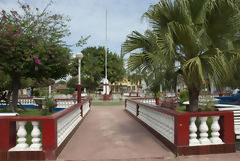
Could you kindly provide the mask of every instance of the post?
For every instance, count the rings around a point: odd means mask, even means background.
[[[51,84],[49,87],[49,97],[51,97]]]
[[[81,52],[76,54],[76,58],[78,59],[78,86],[77,84],[78,95],[77,99],[78,103],[81,103],[81,59],[83,58],[83,54]]]

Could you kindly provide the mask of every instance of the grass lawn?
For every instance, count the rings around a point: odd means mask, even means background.
[[[54,112],[45,111],[37,109],[29,108],[25,108],[25,111],[21,109],[17,109],[17,114],[18,112],[20,116],[44,116],[53,114]],[[0,109],[0,113],[7,113],[12,112],[10,109]]]
[[[92,102],[91,105],[96,106],[116,106],[123,105],[126,103],[123,101],[115,101],[117,102],[113,101],[102,101],[100,102]]]

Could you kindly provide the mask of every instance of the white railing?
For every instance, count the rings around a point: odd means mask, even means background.
[[[21,98],[17,100],[23,105],[32,105],[37,106],[36,102],[32,99],[34,98]]]
[[[159,133],[171,142],[174,143],[174,117],[170,115],[164,114],[166,113],[157,112],[154,110],[146,107],[142,105],[139,105],[139,114],[137,117],[145,123],[151,127],[156,131]]]
[[[77,104],[77,100],[73,99],[58,99],[54,100],[57,102],[57,107],[62,108],[66,108],[70,107],[75,104]]]
[[[135,101],[148,104],[155,105],[156,105],[156,99],[152,98],[143,98],[139,99],[136,99]]]
[[[129,101],[127,101],[126,104],[126,110],[127,110],[131,113],[135,115],[136,115],[136,103]]]
[[[9,151],[41,151],[42,149],[42,143],[40,143],[41,138],[40,137],[41,132],[40,131],[39,126],[39,122],[35,121],[31,121],[31,122],[33,126],[33,128],[31,132],[32,141],[31,139],[32,144],[29,146],[26,142],[27,130],[26,132],[25,126],[27,122],[28,121],[18,121],[16,122],[17,126],[17,137],[18,137],[17,141],[16,146],[10,149]]]
[[[56,133],[57,146],[58,148],[61,144],[78,124],[90,109],[90,105],[89,100],[84,100],[81,104],[77,104],[73,106],[62,111],[61,111],[49,116],[39,116],[21,117],[23,116],[17,117],[13,117],[9,118],[12,122],[16,121],[17,137],[18,137],[16,145],[12,148],[8,150],[11,151],[41,151],[45,149],[42,149],[41,135],[42,134],[39,127],[40,122],[44,122],[44,126],[43,124],[41,128],[45,130],[45,136],[42,136],[43,137],[48,138],[49,133],[46,133],[46,125],[51,125],[47,122],[50,120],[52,129],[49,131],[54,131],[54,125],[57,129]],[[32,137],[30,145],[27,144],[27,134],[28,134],[25,126],[27,122],[31,122],[32,126],[33,124],[33,129],[28,133]],[[83,110],[83,116],[80,115],[82,115],[82,111],[80,110]],[[24,121],[19,121],[19,120],[23,120]],[[30,121],[30,120],[34,120],[34,121]]]
[[[57,141],[59,147],[60,145],[66,138],[69,134],[81,120],[82,119],[81,112],[81,108],[76,108],[76,109],[72,111],[66,115],[57,120],[57,135],[58,133],[57,139],[58,137]]]
[[[204,154],[223,152],[234,152],[235,150],[234,125],[233,127],[233,112],[229,111],[214,111],[193,113],[189,112],[180,112],[158,106],[148,104],[140,102],[139,99],[128,99],[125,103],[125,109],[136,119],[141,122],[145,126],[158,138],[163,141],[163,143],[176,153],[178,155],[190,155],[203,154],[203,153],[198,151],[204,151]],[[213,145],[215,146],[210,146],[204,150],[204,146]],[[220,135],[220,130],[223,134],[225,135]],[[207,121],[208,118],[212,120]],[[198,149],[196,152],[196,145]]]
[[[234,130],[236,137],[236,139],[240,139],[240,107],[239,105],[235,105],[221,104],[215,104],[216,109],[218,109],[220,111],[229,111],[227,110],[233,111],[234,115]]]
[[[83,118],[85,116],[90,109],[90,104],[91,103],[87,102],[81,106],[84,106],[82,107],[83,111]]]
[[[208,117],[206,116],[202,117],[198,117],[200,121],[200,125],[198,128],[196,124],[197,117],[190,117],[190,121],[189,130],[190,134],[189,135],[189,146],[209,145],[214,144],[223,144],[223,142],[220,138],[220,132],[219,134],[220,128],[220,126],[218,122],[220,117],[218,116],[211,116],[212,122],[209,129],[207,122]],[[208,135],[208,132],[211,128],[211,136]],[[199,131],[199,136],[197,135],[197,131]]]

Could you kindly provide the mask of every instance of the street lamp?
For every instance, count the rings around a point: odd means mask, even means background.
[[[83,54],[81,52],[76,54],[76,58],[78,59],[78,83],[77,87],[78,91],[78,98],[77,99],[78,103],[81,103],[81,59],[83,58]]]

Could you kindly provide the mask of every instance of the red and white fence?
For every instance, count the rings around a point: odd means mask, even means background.
[[[177,155],[194,155],[199,154],[220,153],[235,152],[235,142],[233,112],[231,111],[224,111],[204,112],[194,113],[184,112],[180,112],[145,103],[143,103],[137,99],[132,100],[126,100],[125,106],[126,110],[136,119],[144,125],[156,136],[164,143]],[[208,121],[209,127],[207,124],[207,119],[209,119],[212,121]]]
[[[49,116],[31,116],[23,117],[25,116],[7,117],[0,117],[0,125],[1,129],[5,129],[0,132],[0,160],[34,160],[55,159],[67,142],[70,137],[74,132],[77,127],[81,121],[86,115],[90,109],[90,104],[89,100],[83,100],[82,103],[76,104],[62,111],[53,114]],[[27,131],[25,127],[27,122],[31,122],[33,128],[29,135],[31,135],[31,143],[29,146],[26,142]],[[16,137],[18,138],[16,141]]]

